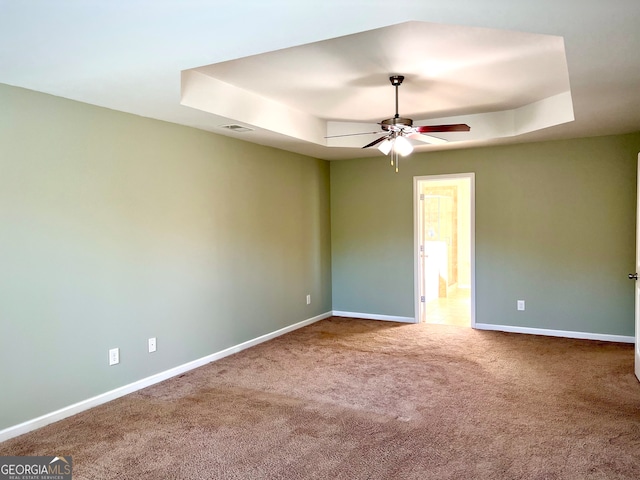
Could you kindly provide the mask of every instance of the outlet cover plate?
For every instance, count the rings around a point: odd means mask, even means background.
[[[110,366],[115,365],[119,363],[119,348],[114,348],[109,350],[109,364]]]

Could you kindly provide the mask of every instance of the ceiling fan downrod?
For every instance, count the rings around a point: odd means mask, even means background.
[[[398,87],[402,84],[405,77],[401,75],[394,75],[389,77],[391,85],[395,87],[395,117],[384,120],[380,123],[383,129],[387,131],[401,131],[406,127],[411,128],[413,124],[412,119],[399,117],[399,92]]]
[[[399,97],[398,88],[402,83],[404,79],[404,76],[400,75],[394,75],[389,78],[389,79],[391,83],[395,88],[395,117],[393,118],[399,118]]]

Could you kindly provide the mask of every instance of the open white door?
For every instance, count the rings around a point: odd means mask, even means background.
[[[635,279],[635,358],[635,374],[639,381],[640,379],[640,283],[638,280],[638,272],[640,272],[640,153],[638,156],[638,176],[637,191],[636,236],[636,272],[633,276]]]

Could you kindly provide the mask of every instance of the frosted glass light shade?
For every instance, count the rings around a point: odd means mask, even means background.
[[[380,151],[385,155],[389,154],[393,146],[393,141],[392,143],[389,139],[385,139],[378,147],[379,151]]]
[[[400,155],[405,156],[409,155],[413,151],[413,147],[411,143],[403,136],[398,136],[395,140],[393,147],[394,151]]]

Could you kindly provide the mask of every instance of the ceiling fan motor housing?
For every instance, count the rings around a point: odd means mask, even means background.
[[[389,119],[383,120],[380,124],[383,130],[388,131],[398,131],[402,130],[406,128],[411,128],[413,124],[413,120],[408,118],[399,117],[395,117]]]

